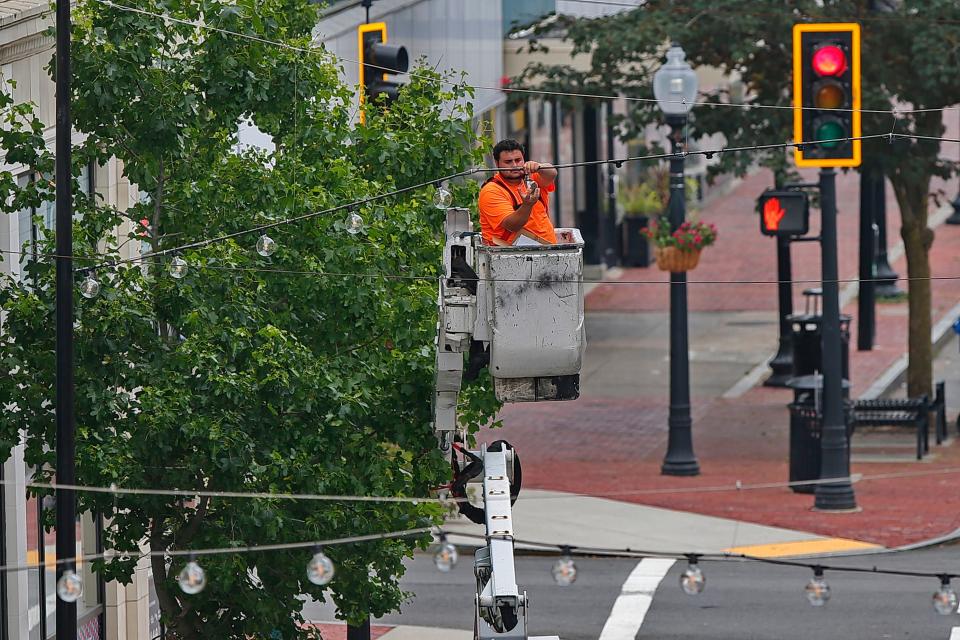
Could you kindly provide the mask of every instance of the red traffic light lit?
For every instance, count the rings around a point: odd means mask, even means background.
[[[811,63],[814,70],[819,76],[838,76],[842,74],[846,71],[848,65],[846,56],[842,49],[836,45],[827,45],[818,49],[813,55]]]

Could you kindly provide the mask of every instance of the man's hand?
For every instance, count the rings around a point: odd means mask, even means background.
[[[522,194],[522,206],[527,206],[531,207],[540,199],[540,188],[535,182],[531,182],[533,185],[533,189],[528,190]]]
[[[542,165],[538,162],[530,160],[525,162],[523,166],[524,174],[528,176],[539,171]]]

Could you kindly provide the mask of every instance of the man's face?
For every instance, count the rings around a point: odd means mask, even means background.
[[[523,169],[524,161],[524,157],[522,151],[518,150],[506,151],[501,152],[497,161],[497,166],[502,169],[500,173],[502,177],[510,181],[517,181],[522,179],[524,175]]]

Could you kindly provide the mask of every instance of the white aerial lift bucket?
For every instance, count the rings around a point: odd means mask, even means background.
[[[558,245],[502,246],[476,245],[478,283],[477,325],[485,324],[490,332],[482,338],[490,342],[490,373],[494,377],[497,399],[506,402],[576,399],[579,395],[579,377],[584,349],[583,239],[578,229],[557,229]]]

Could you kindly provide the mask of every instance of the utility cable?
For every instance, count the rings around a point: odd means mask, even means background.
[[[809,569],[819,568],[824,571],[929,578],[939,578],[943,576],[956,579],[960,574],[889,569],[877,567],[859,567],[847,565],[837,565],[770,558],[738,553],[697,553],[666,551],[662,552],[625,548],[590,547],[520,539],[509,536],[484,535],[456,531],[447,529],[440,532],[444,535],[477,540],[504,539],[512,540],[516,545],[573,556],[594,556],[632,558],[661,558],[681,560],[687,558],[695,557],[699,560],[718,561],[744,561]]]
[[[0,485],[19,486],[47,491],[62,489],[85,493],[96,493],[118,495],[129,495],[166,496],[182,498],[216,498],[309,501],[425,504],[449,504],[470,499],[450,497],[371,496],[230,491],[212,491],[201,489],[177,489],[120,487],[115,484],[108,486],[97,486],[40,482],[29,481],[24,483],[13,480],[0,480]],[[779,489],[845,482],[858,483],[871,481],[931,476],[960,474],[960,467],[877,474],[852,474],[846,477],[799,481],[783,481],[752,483],[744,483],[738,480],[732,484],[602,492],[595,494],[566,493],[555,496],[541,496],[522,498],[523,501],[555,500],[657,495],[698,494]]]
[[[126,553],[113,550],[102,553],[81,555],[79,558],[82,563],[97,560],[118,560],[134,558],[138,560],[147,557],[186,557],[220,555],[308,549],[406,537],[433,532],[434,527],[422,527],[385,533],[362,535],[316,541],[210,548],[153,550],[134,553]],[[20,571],[45,568],[45,563],[12,564],[0,566],[0,572]],[[72,557],[53,561],[57,565],[73,565],[78,559]]]
[[[252,35],[211,26],[199,21],[176,18],[168,14],[153,12],[117,3],[110,0],[89,0],[123,11],[132,12],[223,34],[308,54],[320,53],[344,62],[360,65],[360,61],[343,56],[337,56],[328,51],[313,47],[307,48]],[[703,101],[668,101],[677,104],[689,104],[695,106],[739,108],[748,110],[755,109],[791,110],[798,109],[824,111],[853,112],[881,114],[907,114],[931,111],[953,111],[960,108],[951,106],[914,110],[894,109],[855,109],[837,108],[797,107],[786,105],[768,105],[748,103],[726,103]],[[654,98],[644,98],[620,95],[555,91],[515,87],[497,87],[481,85],[464,85],[479,90],[552,96],[614,100],[621,99],[632,102],[653,103],[660,102]],[[395,69],[365,62],[365,66],[384,71],[394,73]],[[441,79],[440,82],[449,86],[459,86],[461,84]],[[416,72],[409,72],[408,77],[420,77]]]
[[[294,217],[271,222],[230,233],[161,250],[133,258],[109,260],[75,270],[81,274],[125,264],[141,263],[155,258],[178,254],[184,251],[206,247],[212,244],[302,221],[363,206],[370,203],[477,173],[501,172],[501,168],[474,167],[452,174],[362,199]],[[678,153],[662,153],[555,165],[557,169],[614,164],[618,167],[625,163],[701,155],[708,159],[720,154],[795,148],[800,149],[825,144],[874,139],[915,138],[912,134],[885,133],[805,142],[789,142],[685,151]],[[939,138],[947,142],[960,142],[957,138]]]

